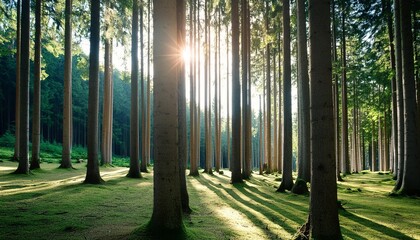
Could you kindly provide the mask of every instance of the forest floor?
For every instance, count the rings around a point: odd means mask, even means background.
[[[82,184],[85,176],[86,163],[74,164],[75,170],[58,169],[58,163],[43,163],[40,170],[33,171],[28,175],[11,175],[18,163],[0,159],[0,239],[132,239],[134,230],[148,222],[152,214],[153,196],[153,173],[144,173],[142,179],[125,178],[128,168],[118,167],[101,168],[101,175],[106,182],[101,185],[92,185]],[[281,176],[274,175],[259,175],[255,172],[250,180],[235,186],[229,183],[230,173],[224,169],[224,175],[216,173],[212,175],[202,174],[198,177],[187,177],[192,214],[185,217],[184,223],[189,233],[199,239],[290,239],[307,219],[308,211],[309,197],[296,195],[289,192],[283,193],[275,193]],[[338,187],[338,197],[344,208],[340,213],[341,230],[345,239],[420,239],[420,198],[400,197],[389,196],[394,184],[390,173],[365,172],[345,177]]]

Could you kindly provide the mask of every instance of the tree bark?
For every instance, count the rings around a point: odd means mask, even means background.
[[[28,144],[29,146],[29,83],[30,67],[29,63],[30,59],[30,0],[22,0],[21,30],[21,36],[20,79],[19,96],[20,94],[19,104],[20,108],[19,125],[19,164],[17,169],[14,173],[23,174],[29,174]]]
[[[241,129],[241,120],[240,97],[239,68],[239,8],[238,4],[239,0],[231,0],[232,40],[231,44],[232,48],[232,161],[231,172],[232,170],[231,182],[232,184],[239,183],[243,182],[241,172],[241,147],[240,143]]]
[[[283,109],[284,115],[283,132],[283,154],[282,181],[277,191],[279,192],[283,192],[286,190],[291,190],[293,186],[292,167],[292,124],[291,101],[291,66],[290,33],[290,5],[289,0],[283,0],[283,34],[284,38],[283,45],[283,78],[284,90],[283,99],[284,107]]]
[[[167,232],[178,232],[183,230],[180,183],[179,173],[178,136],[178,94],[179,66],[180,56],[178,46],[169,43],[168,39],[177,39],[178,34],[177,23],[177,1],[154,0],[154,30],[153,37],[154,41],[153,45],[154,67],[154,102],[153,106],[154,118],[154,148],[155,152],[154,157],[154,189],[153,212],[150,223],[153,233],[160,234]]]
[[[266,173],[269,173],[268,174],[272,172],[272,160],[271,151],[272,147],[271,140],[271,70],[270,55],[271,57],[270,48],[270,43],[267,42],[266,49],[266,96],[265,94],[266,100],[266,126],[265,133],[266,149],[266,153],[267,159],[266,157],[267,166]],[[270,7],[268,1],[266,1],[266,6],[265,27],[266,33],[268,36],[269,32],[269,15]]]
[[[306,23],[305,4],[304,0],[297,0],[297,8],[298,22],[297,20],[298,42],[298,112],[299,118],[298,127],[299,136],[298,147],[299,151],[298,158],[298,177],[306,182],[310,182],[310,141],[309,96],[309,86],[308,65],[307,48]]]
[[[141,178],[139,158],[139,115],[138,82],[138,72],[139,68],[138,59],[138,48],[139,16],[139,0],[134,0],[133,3],[132,35],[131,42],[132,40],[131,73],[131,99],[130,122],[130,168],[127,177],[136,178]]]
[[[342,149],[341,152],[342,156],[341,157],[343,169],[343,174],[351,174],[349,154],[348,132],[348,118],[347,95],[347,73],[346,69],[347,65],[346,52],[346,27],[345,29],[346,10],[345,1],[342,1],[343,6],[342,7],[342,49],[341,47],[342,53],[342,80],[341,84],[342,112],[341,138],[341,145]]]
[[[330,21],[330,1],[326,0],[309,0],[309,7],[310,50],[310,75],[311,83],[310,87],[311,117],[311,159],[312,163],[311,168],[312,173],[311,180],[310,211],[310,239],[342,239],[339,223],[337,201],[337,185],[336,183],[334,129],[331,127],[334,123],[333,115],[332,88],[331,42]]]
[[[34,68],[33,105],[32,130],[32,156],[30,164],[30,169],[36,169],[40,168],[40,149],[41,131],[40,127],[41,109],[41,55],[41,18],[42,4],[42,0],[36,0],[35,15],[35,45]]]
[[[404,107],[404,138],[405,154],[404,159],[405,163],[403,176],[402,185],[399,191],[400,193],[410,195],[420,195],[420,174],[419,176],[420,169],[419,152],[416,119],[416,113],[417,109],[414,73],[414,62],[413,39],[411,19],[411,10],[412,4],[408,3],[404,1],[400,1],[401,25],[401,37],[402,63],[403,85]]]
[[[19,161],[20,151],[19,149],[20,145],[20,92],[21,70],[21,14],[21,0],[17,0],[17,14],[16,19],[17,17],[16,34],[16,80],[15,87],[16,85],[15,108],[15,137],[14,154],[13,159],[17,161]]]
[[[99,184],[103,181],[100,175],[98,153],[98,138],[99,140],[98,132],[99,126],[98,122],[99,104],[99,53],[100,31],[100,1],[91,1],[91,27],[90,44],[89,67],[89,85],[88,108],[88,150],[87,148],[88,155],[87,170],[86,177],[84,182],[91,184]]]

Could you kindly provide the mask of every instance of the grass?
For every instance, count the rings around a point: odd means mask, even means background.
[[[89,185],[83,184],[87,163],[74,163],[75,170],[58,169],[58,163],[43,163],[40,170],[33,171],[30,175],[12,175],[18,164],[1,158],[0,168],[0,239],[152,239],[144,235],[152,213],[153,195],[153,173],[143,173],[143,179],[132,179],[124,177],[129,169],[125,167],[101,168],[101,175],[106,182],[102,185]],[[185,232],[182,236],[189,239],[290,239],[307,219],[309,197],[286,193],[275,193],[279,183],[275,174],[259,176],[256,172],[251,179],[243,184],[233,185],[229,183],[230,172],[224,168],[224,175],[216,174],[212,175],[202,174],[198,177],[187,177],[187,181],[190,198],[190,205],[193,210],[192,214],[184,218]],[[338,197],[344,206],[344,210],[340,210],[340,224],[345,239],[420,239],[420,198],[413,198],[388,196],[394,185],[391,174],[368,173],[345,176],[344,181],[338,184]]]

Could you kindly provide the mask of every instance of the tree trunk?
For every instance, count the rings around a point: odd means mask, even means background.
[[[42,4],[42,0],[36,0],[35,19],[35,46],[34,67],[33,106],[32,129],[32,156],[30,164],[30,169],[36,169],[40,168],[40,146],[41,134],[40,130],[41,98],[41,44],[41,18]]]
[[[249,129],[251,128],[250,114],[251,108],[249,103],[251,98],[250,92],[250,88],[249,63],[249,39],[249,25],[248,23],[249,19],[248,14],[249,4],[248,0],[242,0],[242,30],[241,34],[242,38],[241,42],[242,52],[242,107],[243,131],[244,137],[242,138],[244,142],[243,146],[244,160],[242,175],[243,179],[249,179],[251,176],[251,168],[252,152],[251,139],[252,137]]]
[[[113,101],[113,97],[112,92],[113,84],[112,75],[113,71],[112,62],[112,38],[111,34],[109,27],[110,22],[105,21],[105,44],[104,63],[105,63],[104,70],[104,85],[103,108],[103,112],[102,135],[102,148],[101,165],[112,165],[112,123]],[[106,12],[110,11],[110,1],[106,1]]]
[[[141,99],[141,135],[142,133],[141,142],[141,155],[142,155],[141,159],[140,172],[148,172],[147,165],[146,154],[147,156],[146,150],[147,152],[146,140],[145,142],[147,132],[146,129],[146,118],[147,116],[146,101],[145,95],[147,94],[145,90],[146,90],[144,75],[144,35],[143,31],[144,27],[144,4],[142,0],[140,4],[140,60],[140,73],[141,91],[140,95]]]
[[[154,41],[153,45],[154,67],[154,103],[153,107],[154,117],[154,146],[155,150],[154,159],[154,190],[153,213],[150,223],[152,230],[156,234],[168,232],[177,233],[183,231],[180,183],[179,173],[178,148],[178,87],[179,69],[177,64],[180,61],[179,50],[176,45],[168,44],[168,39],[177,39],[178,34],[177,27],[177,1],[154,0]]]
[[[231,168],[232,172],[231,181],[232,184],[239,183],[243,182],[241,172],[241,147],[240,143],[241,129],[241,120],[240,97],[239,68],[239,11],[238,0],[231,0],[232,36],[232,100],[232,164]]]
[[[291,96],[291,65],[290,32],[290,5],[289,0],[283,0],[283,34],[284,38],[283,45],[283,75],[284,91],[283,98],[284,110],[283,137],[283,154],[282,181],[277,191],[279,192],[283,192],[286,190],[291,190],[293,186],[292,167],[292,129]]]
[[[130,168],[127,177],[136,178],[141,178],[139,158],[139,110],[138,103],[139,105],[138,92],[138,72],[139,68],[138,59],[138,51],[139,13],[139,4],[138,0],[133,0],[133,9],[132,32],[132,39],[131,74],[131,99],[130,122]]]
[[[15,84],[16,88],[15,107],[15,135],[14,154],[13,159],[17,161],[19,160],[20,153],[19,149],[20,145],[20,82],[21,76],[20,78],[21,70],[21,0],[17,0],[17,14],[16,19],[17,17],[16,36],[16,82]]]
[[[341,145],[342,149],[341,152],[342,156],[341,157],[343,169],[343,174],[351,174],[349,154],[348,141],[348,118],[347,95],[347,73],[346,69],[347,65],[346,54],[346,30],[345,26],[346,12],[345,1],[342,1],[343,6],[342,7],[342,49],[341,47],[342,55],[342,80],[341,85],[342,110]]]
[[[304,0],[297,0],[297,14],[298,18],[297,25],[298,33],[297,37],[298,47],[298,112],[299,118],[298,125],[299,137],[298,135],[299,143],[298,150],[299,148],[298,161],[299,165],[298,170],[298,177],[306,182],[310,182],[310,141],[309,96],[309,86],[308,65],[307,48],[306,23],[305,4]]]
[[[151,123],[150,125],[151,119],[151,102],[150,98],[151,84],[150,78],[151,78],[150,70],[151,54],[151,43],[150,45],[151,40],[150,36],[151,30],[150,31],[151,21],[151,2],[152,1],[148,0],[148,23],[147,27],[148,35],[148,51],[147,56],[148,54],[147,60],[148,58],[147,65],[147,70],[148,76],[147,74],[146,101],[146,133],[145,138],[144,140],[146,145],[146,149],[145,162],[150,165],[150,157],[151,159],[150,150],[151,146],[150,145],[150,133]]]
[[[272,160],[271,151],[272,147],[271,140],[271,67],[270,58],[271,54],[270,51],[270,44],[268,41],[266,44],[266,96],[265,94],[266,100],[266,120],[265,139],[267,148],[266,149],[266,153],[267,159],[266,157],[267,166],[266,173],[268,174],[272,172]],[[269,31],[269,12],[271,9],[269,5],[268,1],[266,1],[266,10],[265,29],[268,35]]]
[[[103,181],[100,175],[98,153],[98,132],[99,126],[98,122],[99,104],[99,54],[100,32],[100,1],[91,1],[91,27],[90,44],[89,67],[89,85],[88,108],[88,148],[87,150],[88,154],[87,171],[84,183],[99,184]]]
[[[23,174],[29,174],[28,144],[29,146],[29,83],[30,67],[29,63],[30,59],[30,0],[22,0],[21,32],[21,36],[20,79],[20,96],[19,103],[20,107],[19,126],[19,164],[17,169],[14,173]]]
[[[334,129],[331,127],[334,123],[333,115],[332,88],[331,42],[330,19],[330,1],[326,0],[309,0],[309,7],[310,50],[310,58],[311,70],[310,75],[311,83],[310,87],[311,117],[311,159],[312,163],[311,168],[312,173],[311,180],[310,211],[310,239],[342,239],[339,223],[337,201],[337,185],[336,183]]]
[[[186,170],[187,150],[187,135],[186,112],[186,76],[185,63],[182,57],[182,52],[185,48],[186,32],[185,26],[186,20],[185,0],[177,0],[177,41],[180,58],[178,82],[178,141],[178,151],[179,173],[180,181],[181,203],[182,209],[184,213],[191,213],[191,210],[189,206],[189,198],[187,188],[185,170]]]
[[[401,188],[403,177],[405,162],[404,157],[405,153],[404,142],[404,105],[402,71],[402,62],[401,43],[400,4],[400,0],[394,0],[395,28],[395,50],[396,72],[396,79],[397,101],[397,118],[398,132],[397,137],[398,141],[397,152],[398,152],[397,156],[398,160],[397,169],[397,180],[393,191],[397,192]]]
[[[230,171],[232,166],[231,161],[231,143],[230,118],[231,114],[230,113],[231,100],[230,95],[229,67],[229,34],[226,34],[226,53],[227,51],[226,58],[226,82],[227,88],[226,89],[227,95],[227,114],[226,119],[227,117],[227,124],[226,122],[227,128],[226,132],[227,136],[227,160],[229,167]],[[230,32],[229,31],[229,24],[226,24],[226,33]]]
[[[408,3],[404,1],[400,1],[401,25],[401,37],[402,63],[403,85],[404,107],[404,141],[405,151],[404,162],[405,162],[402,185],[399,191],[400,193],[410,195],[420,195],[420,167],[418,141],[416,121],[416,113],[417,109],[416,102],[416,97],[414,73],[414,58],[411,17],[411,10],[412,4]]]
[[[278,124],[278,142],[277,140],[278,147],[277,145],[278,154],[277,152],[278,158],[277,163],[278,173],[282,173],[282,166],[283,160],[282,162],[283,152],[283,146],[282,115],[282,94],[281,88],[282,90],[281,75],[282,77],[281,64],[282,64],[281,59],[282,52],[281,51],[280,34],[279,32],[278,39],[278,43],[277,41],[279,51],[278,56],[278,64],[279,74],[278,72],[279,85],[278,90],[279,88],[278,95]],[[280,22],[280,18],[281,14],[279,14],[279,20]]]

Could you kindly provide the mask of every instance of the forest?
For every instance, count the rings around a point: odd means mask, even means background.
[[[420,2],[416,0],[262,0],[101,0],[0,0],[0,186],[0,239],[420,239],[420,30]]]

